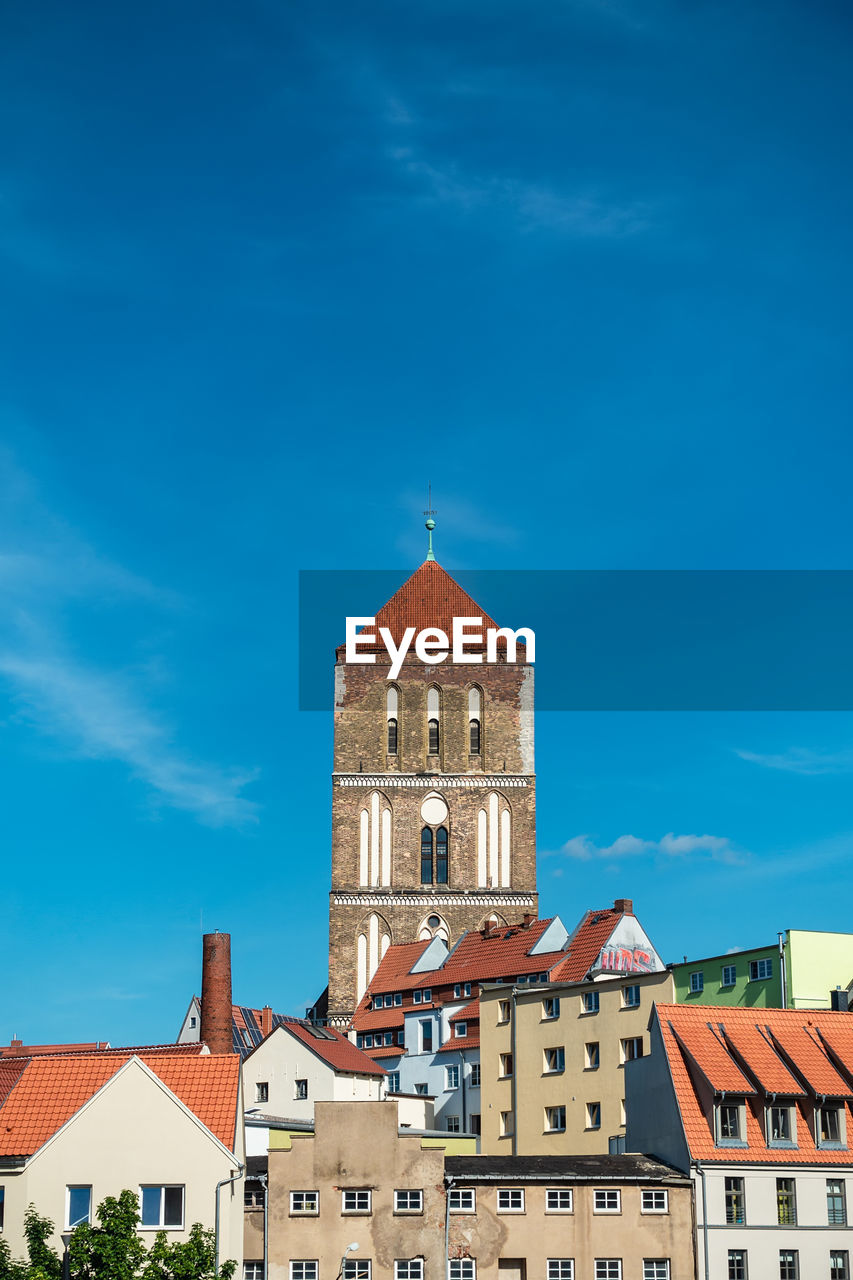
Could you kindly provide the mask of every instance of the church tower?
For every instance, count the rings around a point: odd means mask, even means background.
[[[398,644],[406,628],[438,628],[451,635],[453,617],[482,617],[482,632],[495,624],[435,560],[432,551],[432,519],[429,557],[375,616],[376,664],[347,664],[344,645],[336,654],[328,1016],[332,1025],[346,1026],[388,945],[440,937],[452,947],[462,934],[492,921],[508,925],[536,912],[533,672],[520,645],[514,663],[499,646],[497,663],[426,665],[410,652],[396,680],[389,680],[390,657],[378,638],[380,627],[388,627]]]

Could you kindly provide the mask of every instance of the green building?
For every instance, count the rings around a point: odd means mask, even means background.
[[[853,934],[797,930],[789,930],[781,935],[780,943],[685,962],[670,966],[675,980],[676,1002],[709,1005],[778,1008],[833,1008],[833,992],[841,991],[841,1008],[846,1008],[848,993],[853,986]]]

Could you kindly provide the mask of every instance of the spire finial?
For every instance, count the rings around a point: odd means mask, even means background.
[[[432,536],[436,523],[433,517],[437,513],[431,507],[431,481],[428,485],[428,509],[422,513],[428,517],[425,524],[429,537],[428,553],[426,559],[429,561],[435,561],[435,556],[433,551]]]

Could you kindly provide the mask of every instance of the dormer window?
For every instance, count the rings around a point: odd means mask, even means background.
[[[816,1109],[816,1125],[817,1143],[820,1148],[839,1149],[846,1147],[846,1129],[844,1108],[836,1103],[828,1103]]]
[[[744,1136],[745,1132],[745,1103],[725,1101],[717,1105],[716,1109],[717,1125],[717,1145],[722,1146],[741,1146],[746,1145]]]
[[[768,1146],[796,1146],[796,1127],[795,1108],[789,1104],[773,1104],[767,1108],[766,1117]]]

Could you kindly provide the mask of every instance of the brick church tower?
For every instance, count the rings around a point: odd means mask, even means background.
[[[374,665],[347,664],[344,645],[336,652],[328,1016],[333,1025],[346,1026],[388,945],[441,936],[451,947],[465,931],[480,928],[488,919],[507,925],[536,910],[533,672],[520,645],[516,662],[507,662],[505,648],[499,648],[497,663],[425,665],[411,651],[395,681],[388,680],[390,658],[379,642]],[[453,617],[483,617],[482,631],[497,626],[433,558],[431,519],[429,557],[376,615],[372,634],[387,626],[398,644],[406,628],[438,628],[451,635]]]

